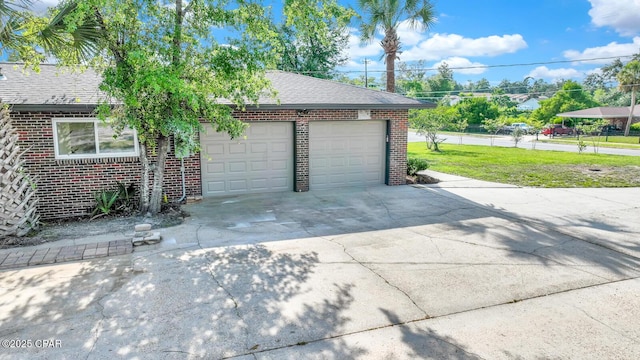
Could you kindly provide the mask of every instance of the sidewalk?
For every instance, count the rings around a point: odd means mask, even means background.
[[[0,255],[0,270],[30,266],[58,263],[79,260],[85,260],[104,257],[128,254],[134,252],[131,240],[113,240],[106,242],[93,243],[71,246],[54,247],[35,249],[37,248],[23,248],[9,249],[13,251],[3,251]]]

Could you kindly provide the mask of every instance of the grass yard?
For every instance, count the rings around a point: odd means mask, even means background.
[[[523,186],[563,188],[580,187],[640,187],[640,157],[586,153],[580,154],[575,153],[514,148],[466,145],[440,144],[441,152],[437,153],[427,149],[425,143],[408,143],[408,156],[427,159],[431,170],[482,180]]]

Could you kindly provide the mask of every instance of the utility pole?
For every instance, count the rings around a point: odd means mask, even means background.
[[[364,60],[365,72],[365,76],[364,74],[365,80],[365,88],[369,89],[368,88],[368,73],[367,69],[368,59],[365,58]]]

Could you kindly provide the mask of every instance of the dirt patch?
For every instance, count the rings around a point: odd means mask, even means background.
[[[625,166],[613,167],[594,165],[582,165],[573,167],[586,177],[595,180],[605,179],[615,186],[616,184],[624,182],[629,184],[632,186],[640,186],[640,167],[636,166]]]
[[[70,218],[42,223],[37,232],[23,237],[5,237],[0,239],[0,249],[31,246],[38,245],[45,243],[52,243],[52,247],[56,241],[68,239],[75,239],[90,236],[100,235],[117,232],[122,233],[133,233],[133,228],[136,224],[145,223],[151,224],[154,229],[175,226],[181,224],[185,217],[190,216],[177,206],[166,209],[162,213],[155,216],[144,216],[140,215],[122,216],[103,217],[91,220],[89,217],[84,217]]]

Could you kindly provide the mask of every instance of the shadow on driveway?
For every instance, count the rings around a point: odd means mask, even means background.
[[[571,234],[543,218],[525,217],[502,207],[479,204],[444,189],[401,186],[322,192],[251,195],[207,200],[186,207],[192,216],[184,225],[164,230],[165,242],[178,245],[153,248],[122,257],[0,272],[0,338],[23,339],[58,339],[63,345],[58,348],[9,349],[0,354],[0,358],[28,356],[32,358],[234,358],[374,358],[379,357],[408,358],[423,357],[470,359],[479,357],[469,350],[469,344],[429,329],[427,320],[586,287],[638,277],[638,258]],[[595,226],[602,232],[636,231],[632,228],[607,227],[608,222],[588,215],[573,217],[573,226]],[[508,197],[523,189],[476,189],[495,192],[495,197]],[[395,338],[378,338],[383,330],[389,330]],[[637,219],[637,209],[628,211],[628,217]]]

